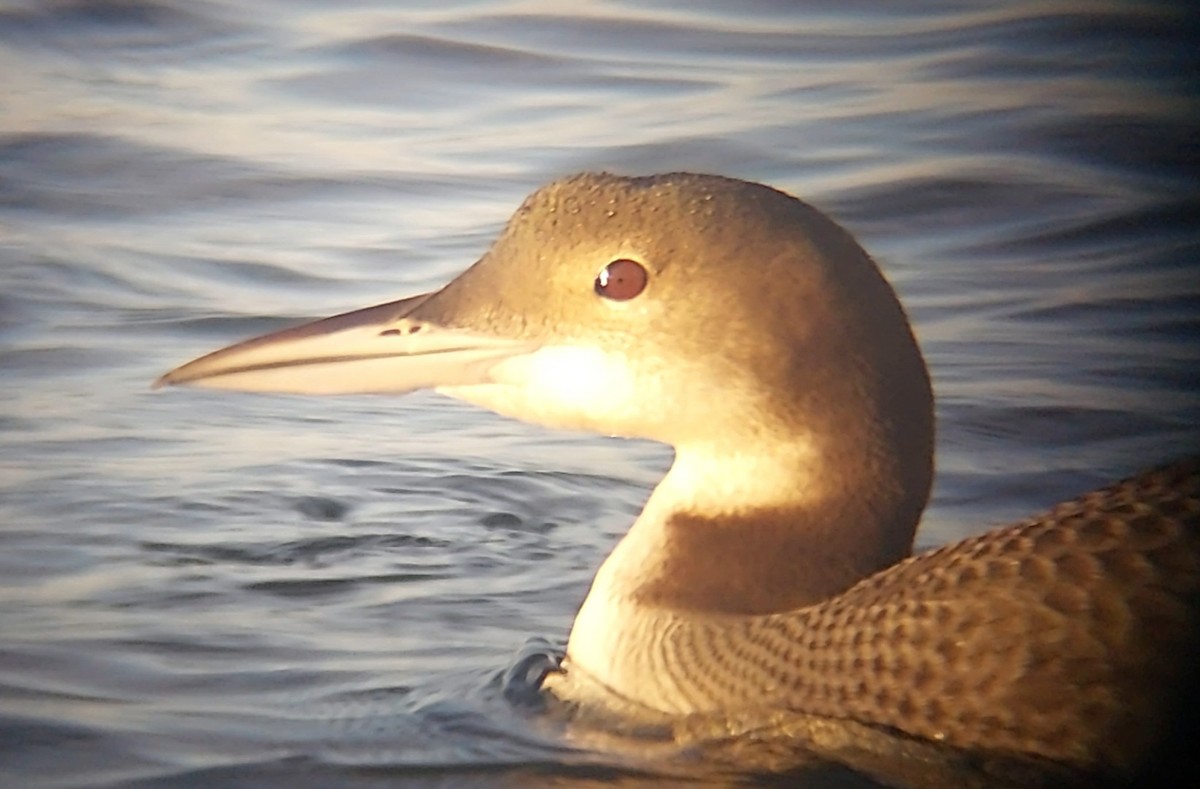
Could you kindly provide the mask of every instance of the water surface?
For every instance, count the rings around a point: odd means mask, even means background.
[[[474,261],[524,195],[548,179],[586,168],[638,173],[685,169],[765,181],[817,204],[849,227],[876,256],[910,310],[939,395],[938,483],[918,541],[928,547],[977,532],[1200,445],[1197,145],[1197,23],[1186,5],[1132,2],[892,3],[552,3],[530,2],[344,3],[33,0],[0,5],[0,784],[55,787],[443,785],[654,780],[677,766],[585,749],[503,690],[521,685],[521,659],[559,649],[593,573],[671,459],[660,445],[548,432],[434,397],[317,399],[148,390],[149,381],[178,362],[252,333],[433,288]],[[813,785],[863,785],[851,776],[823,774]]]

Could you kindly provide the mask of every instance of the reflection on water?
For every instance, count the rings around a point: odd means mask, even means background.
[[[791,4],[598,5],[568,10],[542,3],[323,4],[78,0],[0,8],[0,727],[0,783],[70,786],[462,783],[636,781],[691,772],[656,749],[650,763],[576,747],[544,714],[512,699],[563,639],[594,570],[670,460],[664,447],[555,433],[502,420],[432,396],[319,400],[148,392],[148,382],[171,365],[217,345],[297,320],[429,289],[472,262],[525,193],[573,169],[712,171],[775,184],[828,209],[864,240],[902,293],[931,365],[939,398],[939,480],[920,540],[926,546],[960,537],[1195,447],[1200,423],[1195,162],[1198,111],[1188,80],[1198,64],[1194,20],[1181,4],[1059,4]],[[863,785],[859,778],[835,768],[808,776],[814,785]]]

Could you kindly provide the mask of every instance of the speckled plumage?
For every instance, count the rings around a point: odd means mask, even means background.
[[[1186,687],[1197,667],[1197,623],[1200,598],[1200,459],[1193,459],[1137,476],[1057,506],[1043,515],[910,558],[863,581],[830,600],[792,612],[750,617],[684,616],[652,646],[659,653],[652,662],[672,673],[672,682],[700,708],[735,710],[779,708],[880,726],[965,749],[1040,756],[1102,771],[1132,770],[1171,722],[1173,696]]]

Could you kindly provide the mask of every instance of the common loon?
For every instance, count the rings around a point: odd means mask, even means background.
[[[311,393],[399,393],[426,387],[531,422],[671,443],[676,459],[632,527],[599,570],[571,631],[562,673],[547,677],[546,690],[581,705],[614,702],[661,716],[787,710],[894,731],[902,736],[964,750],[1052,760],[1099,776],[1131,776],[1171,738],[1178,707],[1195,686],[1200,588],[1200,460],[1161,467],[1058,506],[1043,515],[910,558],[914,534],[929,494],[933,465],[933,401],[928,373],[902,307],[873,261],[851,235],[810,205],[767,186],[714,176],[679,173],[647,177],[582,174],[547,185],[526,199],[486,255],[437,292],[370,307],[238,343],[180,366],[156,382],[248,391]]]

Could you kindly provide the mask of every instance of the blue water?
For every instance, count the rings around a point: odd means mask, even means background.
[[[526,685],[523,662],[559,649],[592,575],[671,459],[660,445],[548,432],[435,397],[310,399],[148,389],[157,374],[200,353],[256,332],[433,288],[473,262],[524,195],[547,180],[581,169],[714,172],[774,184],[824,208],[851,229],[877,258],[905,301],[930,364],[939,400],[938,483],[918,541],[925,547],[960,538],[1200,446],[1200,192],[1199,25],[1188,5],[1130,2],[785,2],[715,3],[369,2],[31,1],[0,4],[0,785],[70,787],[455,785],[649,783],[665,775],[706,776],[695,765],[582,746],[572,732],[505,694]]]

